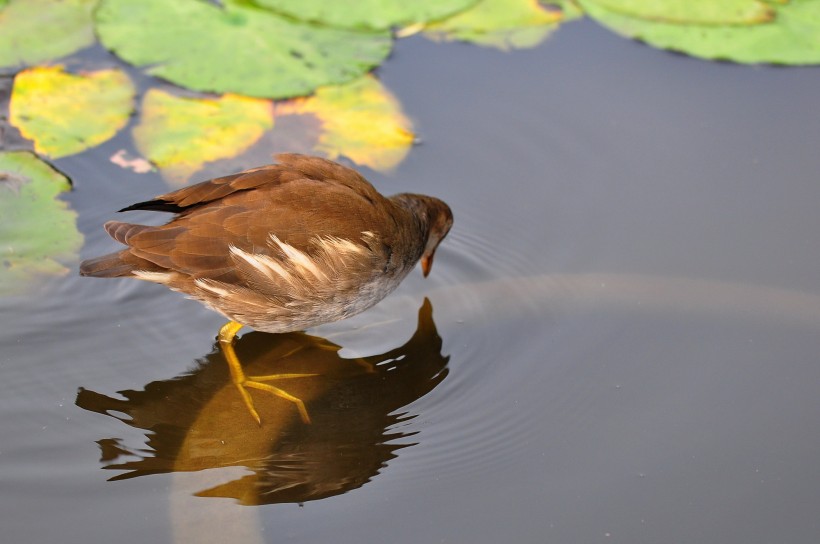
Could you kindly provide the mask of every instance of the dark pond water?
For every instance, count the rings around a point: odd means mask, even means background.
[[[640,543],[807,543],[820,541],[820,213],[820,111],[817,107],[820,69],[755,68],[697,61],[619,39],[587,21],[568,25],[537,50],[505,54],[464,45],[436,45],[417,37],[402,41],[379,74],[415,120],[423,141],[393,175],[369,175],[384,193],[412,190],[437,195],[451,204],[456,216],[455,230],[441,248],[429,279],[417,272],[380,306],[352,320],[285,338],[245,331],[236,348],[252,372],[315,372],[321,376],[294,382],[292,390],[306,398],[314,424],[303,426],[291,404],[271,398],[258,400],[265,426],[250,425],[227,382],[224,362],[212,343],[222,318],[160,287],[139,282],[66,277],[45,285],[36,296],[0,300],[0,539],[4,542],[253,542]],[[100,228],[115,209],[166,190],[162,181],[109,166],[104,158],[128,141],[121,139],[82,157],[58,162],[77,186],[69,197],[87,237],[84,258],[115,247]]]

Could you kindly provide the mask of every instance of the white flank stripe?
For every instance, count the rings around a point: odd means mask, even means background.
[[[257,255],[250,254],[235,246],[231,245],[230,250],[231,254],[241,259],[258,271],[272,280],[273,276],[271,269],[260,261]]]
[[[195,284],[199,287],[210,292],[220,296],[225,297],[231,293],[226,289],[218,286],[217,282],[210,280],[200,278],[195,280]]]
[[[327,281],[327,277],[306,254],[298,250],[292,246],[279,240],[275,235],[271,235],[271,239],[277,244],[296,268],[309,272],[317,279]]]
[[[172,278],[172,274],[165,272],[156,272],[136,270],[132,272],[135,277],[142,280],[150,281],[162,284],[168,283]]]
[[[295,282],[293,275],[289,272],[278,262],[269,256],[261,255],[255,255],[255,257],[269,269],[293,286]]]
[[[364,252],[364,248],[360,246],[349,240],[339,238],[335,238],[330,241],[337,251],[341,252],[350,253],[354,253],[359,254]]]
[[[255,269],[261,273],[271,281],[277,281],[277,276],[294,286],[294,277],[286,270],[280,264],[270,257],[262,254],[250,254],[236,247],[232,246],[231,253],[245,261]]]

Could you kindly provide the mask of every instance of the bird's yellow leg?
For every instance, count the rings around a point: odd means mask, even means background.
[[[298,410],[303,423],[310,423],[309,415],[302,400],[278,388],[261,382],[272,380],[308,377],[318,374],[277,374],[246,377],[234,349],[233,344],[237,332],[242,328],[242,324],[234,321],[230,321],[221,327],[218,337],[219,343],[228,365],[232,380],[250,413],[257,422],[261,425],[261,419],[246,388],[249,387],[268,392],[294,403]]]
[[[250,395],[245,388],[246,377],[233,347],[233,343],[237,332],[241,329],[242,325],[234,321],[230,321],[221,327],[218,336],[219,343],[224,356],[227,362],[232,379],[232,381],[237,388],[247,408],[258,424],[261,424],[261,420],[254,406]]]

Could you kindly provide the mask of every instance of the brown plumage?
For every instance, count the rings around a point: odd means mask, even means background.
[[[443,201],[423,195],[401,194],[385,198],[356,171],[328,160],[296,154],[277,155],[278,163],[199,183],[120,210],[152,210],[176,214],[165,226],[147,226],[111,221],[104,226],[111,237],[129,247],[118,252],[82,262],[80,275],[100,277],[131,277],[156,282],[188,295],[232,320],[220,333],[220,341],[227,350],[241,324],[266,332],[278,333],[299,330],[348,317],[369,308],[394,290],[420,259],[426,277],[436,249],[452,225],[452,212]],[[236,382],[254,416],[259,418],[241,384],[271,391],[299,404],[280,390],[245,379],[231,350],[227,356]],[[301,406],[303,420],[308,415]]]
[[[165,225],[155,227],[110,221],[104,227],[113,238],[129,248],[81,263],[81,275],[100,277],[130,276],[160,283],[196,299],[233,320],[266,332],[290,332],[347,317],[370,307],[393,290],[421,258],[428,272],[436,248],[453,223],[449,207],[438,199],[420,195],[402,194],[385,199],[356,171],[323,158],[282,153],[275,164],[200,183],[121,209],[175,212],[176,216]]]

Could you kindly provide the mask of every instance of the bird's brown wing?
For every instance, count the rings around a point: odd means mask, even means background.
[[[152,227],[113,221],[106,224],[106,229],[112,237],[130,247],[117,253],[84,262],[81,272],[87,275],[128,275],[130,271],[176,272],[192,278],[207,278],[228,281],[237,280],[235,263],[230,254],[231,246],[253,253],[265,253],[271,250],[271,234],[302,252],[311,252],[314,238],[330,236],[353,241],[361,240],[361,232],[379,230],[377,238],[385,245],[378,253],[389,252],[396,224],[391,214],[391,204],[354,170],[324,159],[296,154],[277,155],[279,163],[200,183],[130,206],[124,210],[152,210],[178,213],[167,225]]]
[[[318,237],[334,237],[361,244],[363,232],[373,232],[385,247],[376,248],[378,253],[388,252],[394,223],[389,217],[389,203],[376,192],[374,198],[380,199],[372,203],[345,185],[329,184],[303,178],[286,184],[261,186],[254,190],[234,193],[209,206],[198,207],[178,216],[166,225],[132,230],[117,223],[106,225],[110,233],[128,232],[129,236],[120,240],[130,246],[130,254],[167,271],[179,272],[193,278],[206,278],[229,282],[237,280],[235,262],[231,255],[231,246],[247,252],[275,257],[276,247],[271,245],[271,235],[309,255],[316,250],[314,240]]]
[[[214,202],[236,193],[249,191],[264,186],[277,186],[304,179],[347,187],[357,194],[369,201],[374,202],[382,198],[372,185],[354,170],[326,159],[298,154],[287,153],[276,155],[278,164],[269,165],[206,181],[129,206],[119,211],[144,210],[180,213],[198,206]]]

